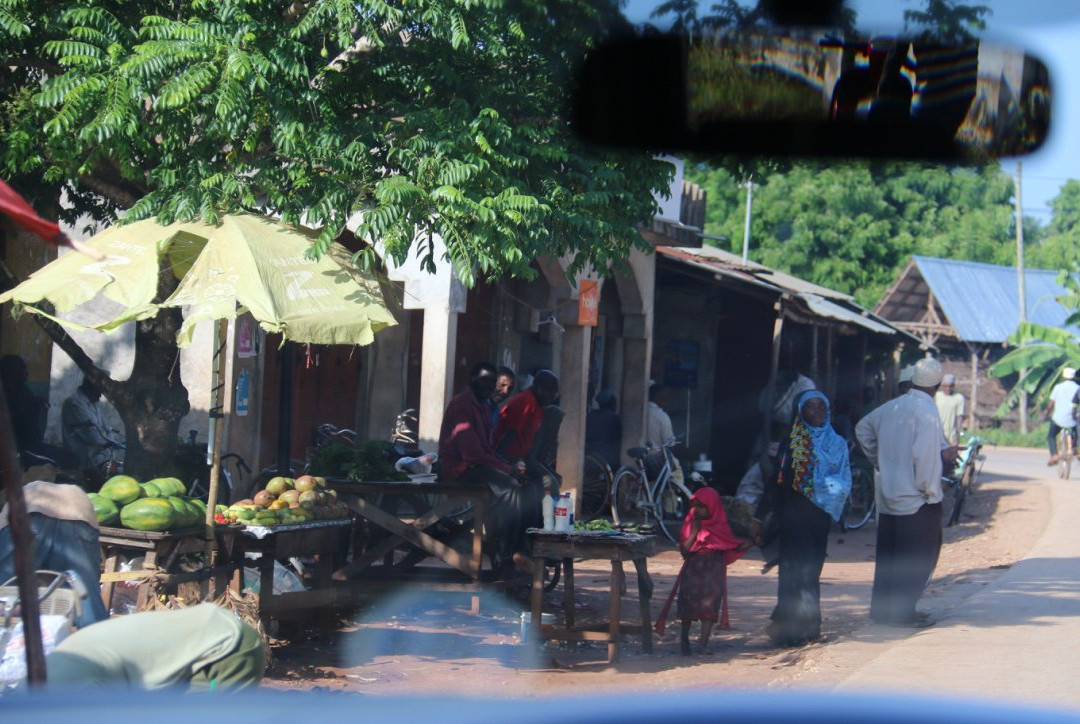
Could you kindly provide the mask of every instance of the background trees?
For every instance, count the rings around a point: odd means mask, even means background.
[[[752,173],[756,185],[753,197],[750,258],[855,296],[861,304],[872,307],[913,254],[1005,264],[1015,264],[1015,234],[1013,180],[994,163],[980,168],[946,168],[924,164],[851,162],[846,164],[802,162],[788,168],[761,166],[755,169],[697,165],[687,169],[687,176],[708,191],[707,233],[731,238],[730,251],[741,253],[747,196],[740,180]],[[1030,267],[1063,268],[1076,256],[1079,227],[1068,221],[1071,209],[1080,223],[1080,184],[1069,182],[1055,202],[1053,233],[1045,234],[1035,219],[1025,219],[1025,242],[1030,254],[1025,260]]]
[[[429,0],[393,5],[374,0],[196,0],[179,4],[163,0],[0,0],[0,172],[36,198],[59,199],[62,189],[71,205],[57,211],[69,222],[84,214],[105,221],[126,210],[126,218],[207,219],[233,210],[258,210],[322,229],[320,248],[338,236],[356,211],[367,212],[358,234],[363,242],[381,242],[395,262],[414,252],[433,265],[434,235],[444,238],[450,259],[465,282],[508,274],[531,275],[530,261],[543,254],[572,256],[572,272],[590,262],[601,269],[643,243],[635,227],[654,213],[653,191],[666,189],[671,167],[645,153],[624,154],[586,148],[570,134],[565,119],[573,67],[598,37],[624,24],[615,2],[526,0],[522,2]],[[150,417],[168,422],[147,432],[143,447],[156,459],[167,459],[188,401],[181,380],[167,372],[175,358],[175,314],[138,324],[133,378],[114,382],[82,358],[79,365],[101,381],[129,428]],[[159,293],[168,295],[175,280],[163,274]],[[358,261],[375,264],[370,246]],[[137,475],[143,460],[128,458]]]

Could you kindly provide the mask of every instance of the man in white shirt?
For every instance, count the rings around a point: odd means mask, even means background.
[[[646,426],[646,444],[658,449],[675,438],[670,417],[663,408],[667,401],[666,387],[655,381],[649,386]],[[672,474],[676,480],[683,482],[683,473],[677,458],[673,457],[674,463]],[[649,470],[649,476],[655,475],[655,471]],[[662,464],[662,458],[658,460],[657,467]]]
[[[1076,369],[1067,366],[1062,372],[1062,381],[1055,385],[1050,394],[1045,415],[1050,421],[1048,436],[1048,444],[1050,455],[1049,465],[1055,465],[1060,460],[1057,449],[1057,435],[1063,429],[1071,430],[1074,446],[1076,437],[1076,418],[1075,413],[1080,391],[1080,384],[1075,382]],[[1075,454],[1075,449],[1070,451],[1063,451],[1063,454]]]
[[[934,399],[942,424],[946,440],[951,444],[958,444],[960,433],[964,430],[965,414],[965,400],[963,395],[955,391],[955,376],[947,373],[943,378],[940,389],[936,392]]]
[[[875,622],[899,626],[920,627],[930,624],[918,617],[915,606],[936,564],[941,544],[942,465],[954,466],[960,449],[947,443],[933,397],[942,379],[941,365],[936,359],[926,358],[916,363],[910,391],[878,407],[862,419],[856,427],[856,436],[864,452],[880,473],[879,513],[874,579],[870,615]]]

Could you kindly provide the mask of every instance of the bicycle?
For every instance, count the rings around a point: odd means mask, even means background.
[[[585,522],[596,519],[609,509],[609,499],[614,480],[614,474],[611,468],[603,458],[593,453],[587,451],[584,457],[582,485],[581,515],[580,519]]]
[[[1061,428],[1057,435],[1057,449],[1059,454],[1057,465],[1057,470],[1059,478],[1064,479],[1069,479],[1071,469],[1072,461],[1076,453],[1076,428]]]
[[[861,457],[854,457],[851,462],[851,473],[852,483],[851,490],[844,506],[840,521],[841,529],[845,531],[857,530],[874,518],[876,511],[876,494],[874,474],[874,470],[869,461]]]
[[[663,534],[673,542],[677,542],[680,526],[689,508],[690,490],[683,482],[675,479],[672,474],[676,463],[671,448],[678,442],[673,439],[664,443],[659,450],[663,457],[663,464],[651,482],[647,471],[657,451],[646,447],[635,447],[627,451],[628,455],[636,460],[636,466],[622,466],[615,474],[611,494],[611,511],[616,528],[636,527],[640,530],[649,527],[651,518],[655,518]]]
[[[985,458],[981,453],[983,445],[988,442],[976,436],[969,436],[965,449],[957,463],[957,474],[949,476],[942,476],[943,494],[942,503],[943,507],[942,518],[943,527],[950,527],[958,522],[967,496],[972,493]]]

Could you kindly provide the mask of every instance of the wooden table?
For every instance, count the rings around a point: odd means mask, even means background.
[[[155,593],[151,585],[152,581],[168,586],[188,582],[206,580],[209,576],[194,572],[176,572],[175,565],[179,556],[188,553],[200,553],[206,551],[206,529],[202,526],[163,532],[140,531],[102,526],[98,534],[103,557],[101,582],[103,601],[107,610],[111,609],[116,584],[121,581],[140,581],[136,603],[137,610],[145,610],[149,597]],[[144,560],[141,569],[129,571],[117,571],[121,557],[136,556],[141,554]]]
[[[248,552],[260,553],[258,565],[260,577],[259,614],[265,625],[271,618],[279,618],[290,612],[318,609],[327,613],[338,600],[338,593],[331,580],[335,562],[342,560],[347,552],[352,522],[351,518],[346,518],[267,527],[248,526],[222,531],[219,535],[219,545],[223,558],[233,561],[242,567]],[[285,593],[273,593],[274,561],[290,557],[314,558],[315,562],[314,584],[311,590]]]
[[[620,600],[624,584],[623,561],[632,561],[637,572],[642,644],[645,653],[652,653],[652,633],[650,603],[653,585],[647,570],[647,558],[655,553],[656,536],[600,531],[578,531],[560,532],[531,530],[528,534],[532,540],[532,552],[534,571],[531,592],[531,616],[530,639],[536,641],[547,639],[570,641],[591,640],[608,642],[608,664],[617,662],[619,638],[624,628],[620,621]],[[574,589],[574,559],[611,561],[611,575],[609,593],[609,621],[591,628],[606,628],[607,631],[575,630]],[[563,568],[565,629],[541,625],[541,609],[543,589],[544,559],[561,559]]]
[[[376,582],[391,586],[394,576],[390,570],[394,551],[404,545],[420,555],[413,557],[410,567],[423,558],[434,557],[465,578],[464,584],[432,580],[426,581],[414,571],[405,571],[408,583],[429,583],[432,588],[473,591],[473,611],[479,610],[478,594],[482,564],[482,524],[486,503],[490,494],[487,488],[446,483],[382,482],[368,482],[360,483],[328,481],[328,486],[337,491],[339,498],[364,522],[386,532],[383,537],[371,536],[354,557],[353,562],[334,573],[334,579],[343,580],[377,573]],[[465,554],[431,535],[431,527],[451,517],[470,526],[472,542],[470,553]]]

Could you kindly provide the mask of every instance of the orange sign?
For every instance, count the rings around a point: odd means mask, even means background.
[[[599,282],[592,280],[581,280],[579,287],[578,325],[583,326],[597,326],[600,296],[600,287]]]

